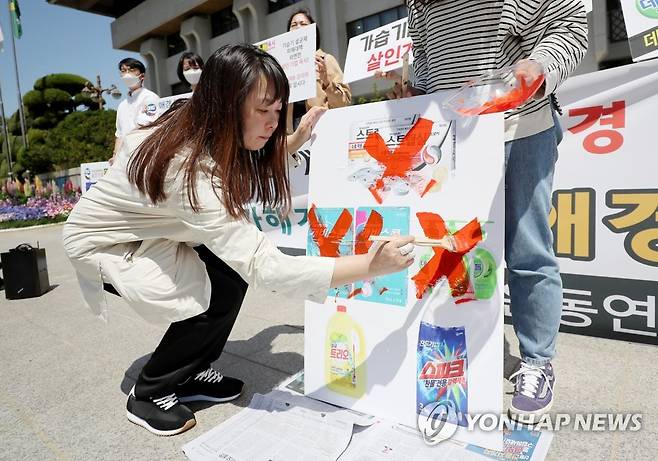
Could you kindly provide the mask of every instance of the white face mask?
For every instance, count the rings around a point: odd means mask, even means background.
[[[136,86],[140,83],[140,78],[129,73],[125,73],[121,75],[121,78],[124,84],[130,89]]]
[[[201,69],[189,69],[182,72],[186,80],[192,85],[196,85],[199,81],[202,71]]]

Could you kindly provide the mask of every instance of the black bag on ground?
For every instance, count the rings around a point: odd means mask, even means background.
[[[4,283],[5,295],[6,299],[20,299],[40,296],[48,291],[50,287],[46,259],[45,248],[35,248],[28,244],[24,243],[9,251],[0,254]]]

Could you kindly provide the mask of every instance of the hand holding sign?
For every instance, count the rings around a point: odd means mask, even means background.
[[[425,92],[414,87],[409,84],[409,56],[406,52],[403,58],[402,76],[396,71],[375,71],[374,78],[381,79],[391,80],[395,82],[394,85],[386,95],[389,100],[416,96],[425,94]]]
[[[325,56],[320,56],[316,55],[315,58],[317,75],[320,82],[323,88],[326,88],[331,83],[328,77],[327,68],[325,62]]]

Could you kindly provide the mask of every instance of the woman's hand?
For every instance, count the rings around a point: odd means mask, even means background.
[[[403,237],[398,237],[371,249],[371,259],[369,267],[369,274],[374,277],[387,274],[401,271],[412,265],[414,261],[414,236],[405,236]]]
[[[327,109],[323,107],[312,107],[301,119],[299,124],[295,132],[287,137],[287,146],[288,152],[295,152],[310,138],[312,131],[320,117],[325,113]]]
[[[330,286],[335,287],[387,274],[401,271],[409,267],[414,261],[413,246],[414,236],[408,236],[395,238],[382,244],[376,242],[367,254],[336,257],[334,270]]]
[[[296,131],[299,133],[300,139],[302,139],[302,144],[307,141],[310,137],[313,129],[320,118],[327,110],[325,107],[311,107],[307,113],[302,117]]]
[[[530,59],[523,59],[514,64],[514,75],[518,81],[524,80],[527,85],[529,86],[538,78],[544,75],[544,66],[537,61]],[[545,81],[540,88],[536,92],[532,97],[536,99],[540,99],[544,97],[545,89]]]
[[[325,61],[325,56],[319,56],[315,56],[316,67],[318,78],[322,86],[322,88],[326,88],[331,83],[328,77],[327,69]]]
[[[401,75],[395,71],[389,71],[385,72],[379,71],[375,71],[374,77],[378,79],[390,80],[394,82],[394,84],[390,91],[386,93],[388,100],[405,98],[425,94],[423,91],[409,85],[408,82],[404,82]]]

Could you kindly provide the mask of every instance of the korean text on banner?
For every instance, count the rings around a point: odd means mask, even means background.
[[[652,60],[570,78],[557,94],[564,108],[561,122],[565,135],[561,145],[554,180],[553,205],[550,220],[553,227],[555,252],[559,259],[564,288],[561,331],[658,345],[656,317],[658,254],[658,190],[655,177],[658,161],[650,141],[655,128],[655,108],[658,104],[658,61]]]
[[[288,78],[290,86],[290,94],[289,103],[304,100],[315,97],[317,93],[315,56],[316,46],[316,24],[312,24],[253,44],[275,57],[282,67]]]
[[[402,67],[404,54],[409,53],[409,63],[413,63],[412,41],[408,34],[407,17],[401,19],[360,35],[353,37],[349,40],[347,55],[345,64],[344,81],[347,83],[372,77],[376,71],[389,71]]]

